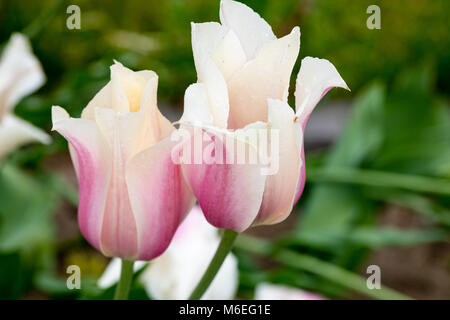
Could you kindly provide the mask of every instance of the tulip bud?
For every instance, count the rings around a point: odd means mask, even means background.
[[[170,135],[175,129],[157,108],[157,75],[151,71],[133,72],[117,62],[111,66],[111,80],[89,103],[79,119],[70,118],[67,112],[59,107],[53,107],[52,114],[53,128],[67,139],[79,184],[79,197],[78,220],[82,234],[94,247],[109,257],[117,256],[129,260],[150,260],[161,254],[168,246],[178,226],[193,203],[192,195],[182,177],[181,168],[172,162],[171,153],[175,143],[170,140]]]
[[[200,128],[208,135],[218,137],[218,132],[227,139],[236,141],[234,145],[241,144],[244,155],[255,149],[258,155],[269,149],[269,159],[277,170],[259,171],[264,163],[258,162],[259,167],[249,163],[185,163],[182,169],[208,221],[215,226],[240,232],[252,226],[278,223],[287,218],[303,190],[305,174],[303,143],[303,133],[309,114],[325,93],[332,87],[348,88],[333,65],[328,61],[308,57],[303,60],[296,87],[296,113],[287,103],[291,73],[299,52],[300,40],[300,31],[297,26],[286,36],[277,39],[270,26],[256,13],[244,4],[230,0],[222,0],[220,8],[220,24],[215,22],[192,24],[192,44],[198,81],[186,90],[184,112],[180,122],[188,126]],[[252,144],[246,138],[255,127],[267,130],[266,134],[258,137],[260,143]],[[234,154],[229,145],[224,144],[215,150],[227,155]]]

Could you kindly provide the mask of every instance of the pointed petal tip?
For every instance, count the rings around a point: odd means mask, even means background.
[[[297,76],[296,83],[295,98],[296,96],[296,113],[301,116],[301,121],[306,121],[309,115],[317,104],[330,89],[338,87],[351,91],[348,86],[339,73],[336,68],[329,60],[312,57],[306,57],[302,59],[300,70]]]
[[[70,116],[66,110],[59,106],[54,106],[53,104],[51,111],[52,123],[52,127],[51,131],[57,131],[58,128],[57,123],[62,120],[71,118],[70,117]]]
[[[301,70],[304,65],[306,69],[319,71],[321,69],[322,72],[326,72],[330,74],[334,79],[334,85],[331,87],[339,87],[349,91],[351,91],[347,84],[337,70],[333,63],[332,64],[329,60],[316,57],[307,56],[302,59],[301,64]],[[298,81],[301,75],[300,71],[297,76]]]
[[[118,65],[123,66],[123,64],[117,60],[115,59],[113,59],[113,63],[114,61],[113,65]]]
[[[300,37],[301,35],[300,28],[297,26],[293,28],[290,33],[283,37],[288,37],[290,42],[298,42],[298,46],[300,43]]]
[[[296,26],[292,29],[291,34],[296,33],[294,34],[299,34],[300,36],[301,32],[300,27],[298,26]]]
[[[344,89],[350,92],[351,92],[351,90],[345,82],[344,81],[345,87],[343,87]]]

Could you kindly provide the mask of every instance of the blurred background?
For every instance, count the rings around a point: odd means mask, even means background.
[[[307,182],[304,194],[288,220],[276,226],[253,228],[248,236],[268,239],[277,249],[300,253],[298,266],[272,253],[259,252],[250,240],[237,246],[235,252],[239,259],[240,280],[237,298],[252,298],[254,286],[261,281],[285,284],[318,293],[332,299],[388,298],[391,291],[368,290],[365,286],[367,266],[374,264],[381,267],[381,284],[415,299],[450,299],[450,114],[449,110],[450,72],[449,2],[445,0],[354,1],[310,0],[253,0],[244,2],[266,19],[278,37],[287,34],[297,24],[301,29],[300,55],[292,76],[291,94],[302,57],[311,56],[329,59],[353,91],[332,90],[318,106],[306,128]],[[84,107],[109,78],[109,68],[114,58],[133,70],[152,69],[159,75],[159,107],[170,120],[177,120],[181,113],[184,89],[196,80],[190,40],[190,22],[219,21],[219,0],[116,1],[2,0],[0,4],[0,50],[14,31],[27,34],[47,76],[47,82],[39,91],[22,100],[15,110],[16,114],[47,131],[51,129],[51,105],[61,105],[74,117],[78,117]],[[101,290],[95,283],[109,261],[91,248],[80,235],[76,220],[77,186],[65,139],[53,132],[53,143],[48,146],[33,144],[17,150],[1,161],[0,184],[0,299],[42,299],[111,298],[112,290]],[[82,290],[68,290],[66,286],[66,267],[72,264],[79,265],[83,273]],[[81,9],[81,30],[68,30],[66,7],[76,3]],[[366,25],[368,5],[377,4],[381,10],[381,29],[369,30]],[[133,298],[149,298],[137,282],[132,291]]]

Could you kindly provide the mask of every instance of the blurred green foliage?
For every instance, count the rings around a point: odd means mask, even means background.
[[[331,60],[353,91],[351,95],[338,90],[326,98],[355,97],[352,112],[344,131],[330,151],[307,155],[307,187],[299,205],[301,214],[295,230],[274,240],[272,251],[263,253],[279,263],[274,267],[265,267],[252,257],[258,253],[257,242],[250,248],[251,241],[237,248],[240,267],[240,297],[251,297],[255,284],[262,281],[280,282],[319,292],[331,297],[346,297],[348,289],[367,294],[355,272],[371,250],[388,246],[406,246],[448,240],[450,221],[450,128],[448,103],[450,65],[448,28],[449,2],[445,0],[430,1],[330,0],[243,0],[269,22],[278,36],[282,36],[298,24],[302,31],[300,57],[315,56]],[[128,1],[2,0],[0,4],[0,44],[6,43],[12,32],[24,32],[30,36],[34,51],[42,63],[48,80],[43,88],[20,103],[15,111],[18,115],[40,127],[51,130],[50,105],[62,105],[73,116],[78,116],[83,108],[109,78],[109,66],[115,58],[132,69],[153,69],[159,76],[159,102],[181,108],[185,88],[196,79],[190,40],[190,22],[218,21],[219,1],[203,0]],[[39,297],[92,299],[111,298],[114,289],[100,290],[94,282],[105,262],[99,255],[84,253],[89,247],[79,236],[64,245],[56,237],[55,212],[64,201],[75,210],[78,194],[60,175],[45,166],[48,159],[62,154],[67,156],[67,143],[56,133],[51,146],[31,145],[20,149],[2,161],[0,169],[0,298],[23,298],[37,293]],[[376,219],[383,204],[393,204],[408,208],[421,215],[427,228],[405,230],[376,226]],[[81,292],[68,291],[65,285],[64,265],[82,261],[87,264],[82,268],[93,271],[83,281]],[[366,26],[366,7],[375,3],[381,7],[381,30],[369,30]],[[66,8],[71,3],[81,7],[81,30],[68,30]],[[148,298],[141,286],[136,282],[131,297]],[[291,91],[300,65],[300,58],[294,69]],[[375,298],[393,296],[388,292],[371,295]],[[286,262],[286,256],[300,262],[300,266]],[[276,253],[286,249],[294,251],[280,256]]]
[[[95,1],[82,0],[74,1],[56,0],[36,1],[16,0],[3,0],[0,4],[0,43],[5,42],[13,31],[24,31],[31,35],[34,49],[42,62],[48,78],[48,83],[37,96],[40,100],[27,103],[30,109],[20,106],[18,112],[37,124],[49,128],[49,104],[60,104],[76,116],[109,77],[108,67],[115,58],[133,69],[152,69],[160,76],[158,96],[161,100],[180,106],[185,88],[196,80],[190,41],[190,22],[218,21],[219,1],[201,0],[189,0],[143,1],[137,0],[119,1],[103,0]],[[437,71],[437,86],[441,92],[449,92],[450,61],[448,27],[449,2],[445,0],[429,1],[424,0],[376,1],[286,0],[282,1],[260,0],[241,1],[253,8],[270,23],[278,37],[287,34],[296,24],[302,28],[300,57],[310,55],[329,59],[337,66],[341,74],[353,90],[357,91],[373,78],[378,78],[390,85],[405,66],[421,65],[425,61],[432,63]],[[381,30],[369,30],[366,26],[366,7],[375,3],[381,7]],[[65,25],[68,14],[64,11],[69,4],[77,4],[81,9],[81,30],[68,30]],[[295,75],[300,65],[300,58],[294,70]]]

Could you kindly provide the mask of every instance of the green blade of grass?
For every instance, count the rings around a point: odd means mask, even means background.
[[[312,256],[285,249],[276,250],[270,243],[264,240],[244,235],[242,235],[236,242],[236,248],[258,255],[269,256],[276,261],[286,266],[297,269],[310,272],[330,281],[374,299],[391,300],[409,300],[411,298],[383,285],[381,289],[369,289],[366,284],[366,279],[358,275],[333,264],[324,261]]]
[[[358,184],[368,186],[373,186],[391,188],[397,188],[416,192],[445,195],[450,195],[450,181],[446,179],[428,177],[426,176],[372,170],[338,167],[322,169],[312,169],[307,171],[307,180],[314,182],[330,182],[335,183]]]

